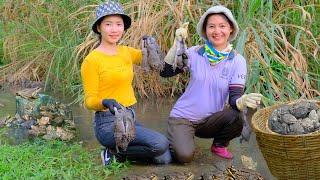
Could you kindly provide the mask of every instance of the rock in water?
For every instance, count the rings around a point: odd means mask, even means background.
[[[14,128],[18,128],[22,127],[28,130],[29,135],[39,137],[47,140],[52,139],[58,139],[68,141],[72,140],[75,136],[75,126],[72,114],[70,107],[57,101],[49,95],[42,94],[38,94],[39,88],[35,88],[33,89],[29,89],[17,92],[16,95],[16,112],[15,117],[10,118],[6,118],[5,121],[0,120],[0,127],[4,125],[8,127]]]
[[[257,162],[256,162],[250,157],[243,155],[241,155],[241,160],[244,166],[249,169],[254,170],[256,170],[257,166]]]

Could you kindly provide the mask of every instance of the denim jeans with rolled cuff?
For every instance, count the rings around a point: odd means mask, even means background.
[[[167,138],[162,134],[158,132],[145,127],[140,123],[137,120],[135,125],[136,131],[136,135],[134,140],[130,142],[126,151],[120,151],[117,155],[128,158],[129,159],[141,161],[151,161],[157,164],[167,164],[171,162],[171,156],[169,150],[169,142]],[[116,146],[114,134],[114,124],[115,116],[108,111],[96,111],[94,119],[94,129],[95,135],[100,144],[107,148],[114,150],[116,149]],[[131,109],[134,115],[134,110],[130,108]]]

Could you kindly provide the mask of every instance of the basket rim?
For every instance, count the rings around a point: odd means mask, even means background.
[[[254,132],[271,136],[296,138],[301,137],[309,137],[318,136],[320,133],[320,129],[316,131],[306,134],[287,135],[285,135],[278,133],[274,132],[270,129],[271,132],[269,132],[258,127],[257,123],[255,123],[259,118],[256,117],[264,111],[268,111],[266,110],[274,109],[282,105],[288,105],[296,103],[302,100],[297,100],[295,101],[283,102],[275,104],[271,106],[265,107],[261,109],[260,109],[252,116],[251,125]],[[320,109],[320,101],[316,100],[307,100],[309,101],[313,101],[317,103]]]

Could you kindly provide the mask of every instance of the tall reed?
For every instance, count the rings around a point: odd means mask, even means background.
[[[174,38],[175,29],[183,22],[190,22],[189,29],[188,46],[204,43],[197,34],[195,29],[200,16],[211,6],[220,3],[225,5],[232,10],[239,24],[241,30],[234,45],[239,53],[243,54],[247,58],[249,73],[247,84],[247,92],[261,92],[272,102],[278,100],[292,100],[304,96],[310,98],[319,96],[320,82],[319,34],[320,20],[320,5],[318,0],[300,1],[283,0],[279,1],[266,0],[218,1],[196,0],[177,0],[173,1],[167,0],[162,1],[150,0],[146,3],[142,0],[133,1],[122,0],[126,10],[134,20],[132,26],[125,34],[121,42],[139,49],[141,37],[146,34],[155,36],[163,51],[167,51],[170,47]],[[93,0],[89,1],[82,0],[76,1],[55,1],[48,3],[38,0],[28,3],[24,1],[16,2],[5,0],[1,7],[3,22],[3,29],[0,33],[3,45],[3,65],[0,69],[0,82],[17,82],[26,79],[46,82],[46,88],[72,94],[81,99],[82,89],[79,68],[83,59],[98,43],[98,39],[90,30],[91,23],[94,18],[94,10],[98,2]],[[135,67],[136,74],[134,82],[134,86],[140,96],[165,96],[181,94],[188,83],[188,74],[167,79],[161,78],[157,73],[143,74],[140,67]]]

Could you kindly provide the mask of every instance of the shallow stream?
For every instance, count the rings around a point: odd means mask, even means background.
[[[204,173],[209,171],[213,168],[223,169],[226,166],[232,165],[236,168],[242,168],[240,167],[248,168],[247,163],[243,163],[240,156],[245,156],[252,159],[256,171],[260,173],[265,179],[275,179],[271,174],[260,151],[256,141],[254,133],[251,137],[249,142],[240,143],[238,137],[230,142],[229,149],[234,153],[234,159],[230,160],[225,160],[216,156],[211,154],[210,147],[213,139],[202,139],[196,138],[196,154],[193,162],[184,165],[174,164],[159,166],[143,164],[133,164],[120,176],[126,176],[147,174],[154,173],[162,175],[174,172],[190,171],[196,175],[196,177]],[[162,133],[166,133],[166,121],[171,108],[175,101],[174,99],[158,99],[156,100],[146,99],[137,101],[139,102],[136,106],[137,119],[147,127],[157,130]],[[73,105],[72,108],[73,114],[77,129],[78,136],[77,137],[80,142],[81,140],[87,149],[96,149],[100,147],[99,143],[97,142],[92,129],[92,121],[93,113],[78,105]],[[4,116],[8,114],[14,115],[15,111],[15,98],[13,94],[9,93],[0,93],[0,104],[4,105],[0,109],[0,115]],[[26,141],[25,134],[27,133],[22,129],[9,130],[10,137],[8,141],[13,144],[17,144]]]

